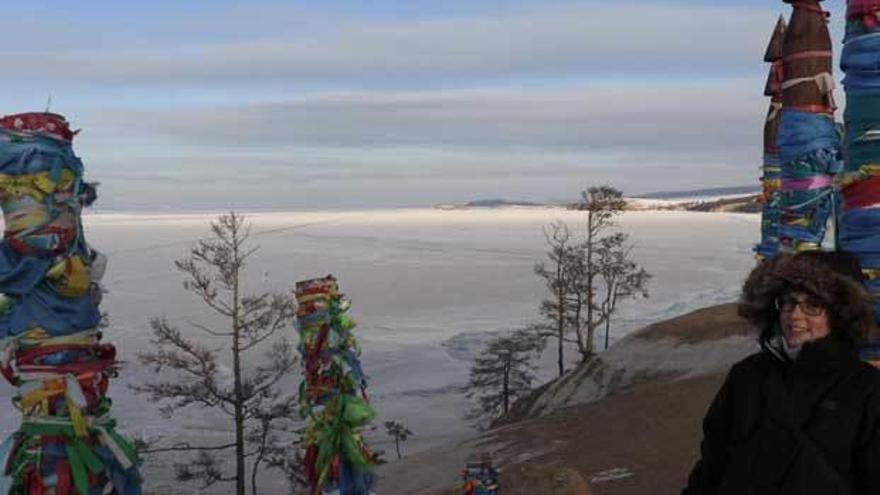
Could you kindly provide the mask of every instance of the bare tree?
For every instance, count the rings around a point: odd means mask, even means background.
[[[466,396],[470,398],[477,397],[478,406],[468,412],[467,418],[477,420],[477,425],[482,425],[508,412],[513,401],[529,392],[536,368],[533,362],[544,347],[543,339],[532,329],[520,329],[508,335],[498,337],[489,343],[486,348],[476,359],[470,371],[470,379],[466,389]]]
[[[630,259],[630,248],[626,247],[628,234],[615,231],[615,217],[624,211],[626,204],[621,191],[609,186],[591,187],[582,193],[582,201],[572,207],[586,213],[586,225],[582,236],[575,236],[563,222],[556,222],[545,227],[544,232],[548,247],[548,261],[537,264],[534,270],[545,282],[551,297],[542,301],[540,310],[544,323],[539,326],[542,336],[555,338],[558,345],[558,369],[560,377],[564,372],[564,343],[571,343],[575,345],[582,361],[586,361],[595,354],[596,332],[604,326],[606,335],[606,349],[612,316],[616,311],[618,302],[628,297],[647,296],[646,284],[651,276]]]
[[[583,294],[586,313],[582,328],[579,324],[577,329],[579,350],[583,360],[589,359],[594,353],[595,330],[604,322],[604,316],[601,312],[596,300],[596,281],[602,271],[596,261],[595,251],[602,238],[608,230],[615,226],[614,217],[623,212],[626,206],[622,191],[607,185],[596,187],[591,187],[582,193],[582,201],[575,207],[579,210],[587,212],[586,238],[581,248],[583,259],[582,263],[583,268],[577,281],[577,291]]]
[[[404,442],[411,436],[413,436],[413,432],[402,423],[395,421],[386,421],[384,425],[386,429],[386,433],[390,436],[394,438],[397,456],[399,461],[402,458],[400,450],[400,442]]]
[[[155,350],[138,354],[141,364],[152,366],[159,377],[154,381],[133,386],[134,391],[146,394],[162,406],[160,411],[168,417],[183,408],[193,406],[219,411],[230,418],[234,426],[234,436],[226,443],[199,446],[183,443],[148,449],[146,453],[171,452],[196,452],[197,456],[188,462],[175,465],[177,479],[183,481],[200,481],[204,488],[223,481],[235,483],[235,495],[245,495],[246,473],[250,471],[251,495],[257,495],[257,474],[263,466],[280,469],[293,481],[297,479],[294,453],[297,426],[294,422],[296,398],[294,394],[283,394],[279,383],[295,369],[296,363],[290,343],[277,333],[291,324],[295,314],[292,298],[278,294],[264,293],[256,295],[247,294],[242,286],[242,278],[247,261],[258,248],[248,246],[250,228],[242,216],[232,212],[211,223],[212,238],[198,241],[187,257],[174,264],[185,275],[184,288],[195,295],[225,323],[219,327],[190,322],[194,329],[223,342],[228,355],[184,334],[164,318],[154,318],[151,322]],[[247,372],[243,366],[244,357],[258,350],[263,351],[264,358]],[[234,474],[228,474],[219,453],[234,451]],[[220,371],[225,358],[232,360],[232,384],[226,383]],[[257,357],[248,357],[249,362],[258,362]]]
[[[629,236],[624,233],[617,233],[600,239],[595,251],[599,271],[604,287],[604,293],[600,306],[600,314],[605,326],[604,349],[608,349],[611,322],[619,301],[626,298],[648,297],[647,283],[653,276],[629,258],[632,247],[626,245]]]
[[[560,220],[544,227],[544,236],[549,249],[547,255],[549,262],[541,262],[536,264],[534,268],[535,273],[543,279],[551,296],[541,302],[540,312],[546,323],[539,327],[542,337],[554,337],[557,342],[557,363],[559,376],[564,375],[564,344],[568,326],[569,315],[568,310],[568,301],[571,296],[572,238],[569,228]]]

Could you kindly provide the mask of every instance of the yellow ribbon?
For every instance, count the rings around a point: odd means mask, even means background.
[[[85,294],[88,290],[91,283],[91,279],[89,269],[82,257],[76,255],[69,257],[62,257],[54,264],[46,274],[46,278],[52,281],[55,288],[62,295],[68,297],[79,297]]]
[[[60,179],[57,183],[52,180],[50,171],[46,171],[33,174],[15,175],[0,174],[0,189],[2,189],[5,197],[13,197],[25,195],[31,196],[41,203],[46,194],[53,194],[60,191],[66,191],[70,190],[76,178],[76,174],[71,169],[63,168]]]

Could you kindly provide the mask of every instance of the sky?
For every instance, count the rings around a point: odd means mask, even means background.
[[[0,35],[0,63],[6,69],[0,81],[0,114],[49,110],[64,114],[80,132],[74,147],[86,164],[87,179],[101,183],[98,211],[326,210],[412,207],[489,198],[538,201],[569,200],[591,185],[609,183],[631,193],[757,184],[761,159],[761,131],[768,101],[761,95],[768,68],[761,59],[777,17],[791,11],[781,0],[660,0],[381,0],[247,1],[208,0],[135,2],[30,0],[0,3],[0,16],[7,21]],[[826,0],[837,55],[843,27],[844,0]]]

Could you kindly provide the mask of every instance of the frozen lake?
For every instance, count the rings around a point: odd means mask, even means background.
[[[363,365],[370,378],[369,392],[379,415],[377,426],[385,420],[403,421],[416,433],[404,446],[404,454],[425,449],[444,439],[466,433],[470,427],[460,418],[468,403],[457,389],[468,380],[469,358],[479,350],[462,342],[481,342],[483,333],[510,330],[535,319],[544,288],[532,267],[546,256],[542,226],[560,218],[578,232],[582,214],[558,209],[446,210],[422,209],[351,212],[260,213],[247,215],[253,226],[252,241],[261,247],[248,268],[248,290],[290,292],[295,281],[333,273],[353,302],[352,314],[360,326],[355,331],[363,347]],[[172,435],[197,428],[206,435],[217,434],[222,424],[205,427],[205,418],[196,408],[169,422],[161,418],[146,398],[134,395],[124,386],[149,372],[136,364],[135,353],[149,346],[149,318],[164,315],[187,331],[186,321],[211,322],[204,307],[181,288],[182,275],[173,268],[173,260],[184,257],[194,240],[208,236],[211,215],[145,215],[95,214],[84,217],[87,240],[110,258],[105,284],[109,292],[102,305],[112,321],[104,339],[116,344],[126,365],[111,390],[115,413],[127,430],[149,436]],[[618,224],[631,234],[634,258],[653,274],[650,300],[623,303],[613,331],[616,338],[653,321],[735,298],[742,281],[753,262],[751,248],[758,238],[760,217],[755,215],[655,211],[626,213]],[[17,427],[17,414],[3,414],[0,426],[7,433]],[[393,447],[381,433],[372,441],[377,448],[393,451]],[[7,385],[0,387],[0,402],[7,404],[14,391]],[[554,369],[549,365],[543,377],[551,377]]]

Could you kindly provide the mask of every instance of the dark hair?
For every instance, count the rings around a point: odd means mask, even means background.
[[[760,331],[760,340],[765,343],[772,338],[780,316],[774,301],[787,291],[796,290],[811,294],[823,303],[828,311],[832,335],[857,346],[862,344],[875,326],[870,296],[862,286],[862,272],[857,258],[850,253],[813,251],[794,254],[782,254],[773,259],[761,263],[750,273],[743,287],[738,312]]]

